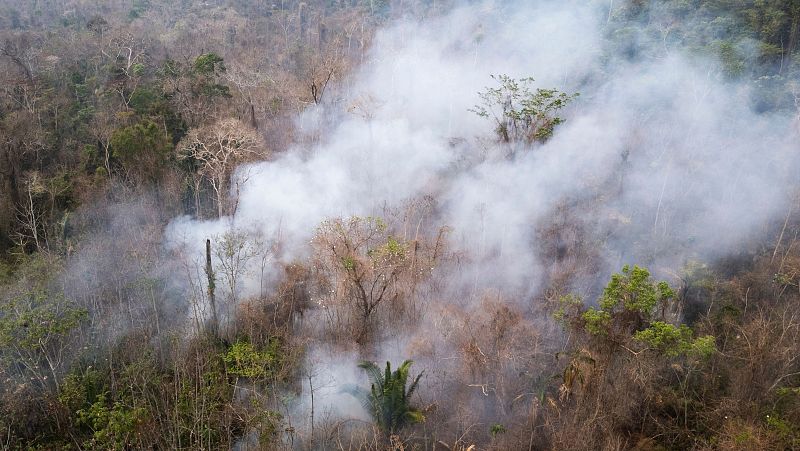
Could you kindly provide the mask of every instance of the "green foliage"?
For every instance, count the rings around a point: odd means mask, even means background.
[[[165,147],[168,147],[163,131],[156,122],[146,119],[133,125],[116,130],[113,134],[110,141],[114,157],[118,158],[124,161],[135,161],[140,156],[151,152],[160,153],[165,153]]]
[[[648,321],[657,305],[662,305],[675,297],[675,293],[666,282],[653,283],[650,279],[650,273],[646,269],[636,266],[631,269],[627,264],[620,273],[613,274],[598,303],[599,309],[591,308],[582,314],[586,330],[592,335],[608,335],[616,322],[616,327],[621,329],[636,328],[638,324]]]
[[[621,303],[625,309],[635,311],[648,316],[659,302],[665,302],[675,297],[675,293],[666,282],[662,281],[654,285],[650,280],[650,274],[647,269],[635,266],[631,269],[627,264],[622,269],[622,273],[613,274],[610,281],[606,287],[599,302],[600,307],[605,311],[611,311]]]
[[[374,259],[400,259],[404,258],[406,250],[406,244],[400,241],[396,238],[392,236],[388,236],[386,242],[386,244],[369,250],[367,251],[367,255]]]
[[[224,85],[216,83],[204,83],[200,85],[199,94],[208,97],[231,97],[230,92],[230,88]]]
[[[689,350],[689,354],[692,355],[703,358],[709,357],[717,351],[715,340],[716,340],[714,336],[708,335],[697,338],[693,341]]]
[[[392,434],[411,424],[422,422],[425,418],[422,412],[411,404],[411,397],[416,390],[422,374],[421,372],[408,386],[409,371],[413,361],[406,360],[392,373],[390,361],[386,363],[385,371],[381,371],[379,367],[372,362],[360,362],[359,367],[365,370],[371,382],[370,392],[362,392],[361,397],[365,407],[370,413],[378,427],[386,434]]]
[[[353,271],[356,267],[356,263],[355,259],[351,256],[345,256],[340,260],[342,260],[342,264],[345,270],[349,271]]]
[[[224,64],[224,59],[215,53],[207,53],[201,55],[196,58],[193,65],[193,69],[196,74],[207,76],[214,75],[218,73],[225,72],[226,68]]]
[[[174,92],[166,96],[182,96],[181,91],[191,94],[191,98],[205,102],[213,101],[218,98],[231,98],[230,88],[222,83],[221,77],[226,71],[224,59],[216,53],[205,53],[195,58],[191,65],[187,66],[173,60],[165,61],[160,71],[161,76],[172,80],[171,84],[175,84]],[[188,82],[188,86],[183,85]]]
[[[129,102],[130,107],[134,109],[137,114],[143,115],[152,112],[156,112],[161,105],[160,101],[161,99],[159,95],[154,89],[146,87],[137,89],[131,94]]]
[[[786,445],[786,449],[797,449],[800,445],[800,426],[782,417],[777,413],[773,412],[772,414],[766,415],[766,424],[769,429],[778,436],[781,441]]]
[[[145,65],[141,63],[136,63],[132,65],[130,70],[132,75],[137,77],[141,77],[144,73],[145,69]]]
[[[601,336],[624,342],[630,337],[669,357],[688,356],[704,358],[716,352],[715,339],[712,335],[694,338],[692,329],[686,325],[677,326],[661,320],[653,320],[654,312],[657,308],[665,309],[667,302],[673,299],[676,295],[666,282],[652,282],[649,271],[636,265],[632,268],[626,265],[621,273],[613,274],[599,301],[599,308],[590,308],[581,314],[585,331],[594,336]]]
[[[753,445],[756,440],[754,436],[750,430],[744,430],[737,433],[734,437],[734,442],[738,445],[749,445],[747,444]]]
[[[182,430],[181,442],[190,448],[199,448],[211,445],[219,445],[222,440],[222,426],[219,422],[222,413],[230,403],[233,398],[233,385],[229,383],[223,358],[212,347],[201,355],[201,360],[197,363],[196,374],[186,375],[178,392],[175,408],[178,416],[177,420],[178,427]]]
[[[681,355],[692,355],[700,357],[706,357],[712,354],[715,350],[714,337],[708,336],[702,337],[695,339],[692,338],[693,332],[688,326],[684,325],[677,326],[660,321],[655,321],[646,329],[636,332],[634,336],[636,340],[640,341],[670,357],[675,357]]]
[[[87,311],[62,300],[50,298],[46,292],[33,292],[26,296],[12,300],[0,306],[0,349],[11,347],[17,348],[27,351],[43,351],[48,344],[66,335],[78,326],[88,315]]]
[[[385,245],[381,252],[391,257],[403,257],[405,252],[405,246],[398,241],[395,237],[388,237],[386,247]]]
[[[739,53],[735,46],[735,44],[729,41],[721,41],[718,45],[718,52],[720,61],[727,76],[731,78],[736,78],[740,76],[744,73],[746,66],[745,58]]]
[[[611,313],[608,311],[591,308],[583,313],[582,317],[585,322],[585,328],[590,334],[597,335],[607,335],[611,324]]]
[[[82,153],[82,157],[85,163],[86,168],[90,170],[92,167],[96,167],[101,164],[99,151],[97,145],[87,144],[83,146]]]
[[[791,275],[783,273],[776,273],[773,277],[773,282],[781,286],[797,286],[798,284]]]
[[[143,119],[136,124],[116,130],[112,135],[110,141],[113,157],[121,161],[128,171],[139,174],[145,180],[155,180],[162,171],[172,147],[172,140],[162,126],[149,119]]]
[[[556,114],[579,94],[568,95],[555,89],[546,89],[538,88],[532,91],[533,78],[522,78],[518,80],[506,75],[491,75],[501,86],[495,88],[487,87],[485,91],[478,93],[482,103],[474,107],[471,111],[482,117],[489,118],[495,122],[497,136],[503,142],[525,142],[529,144],[535,142],[542,143],[549,139],[552,135],[556,126],[564,122],[563,118]]]
[[[73,207],[74,197],[74,186],[73,175],[70,171],[61,170],[49,177],[44,178],[43,182],[49,195],[53,207],[61,209],[68,209]]]
[[[791,56],[797,53],[800,36],[800,6],[794,1],[770,0],[749,1],[711,0],[666,0],[653,2],[629,1],[617,3],[618,7],[612,25],[612,38],[617,38],[620,45],[632,45],[634,35],[647,36],[662,43],[666,49],[670,45],[714,56],[719,59],[724,75],[730,78],[756,77],[797,70],[796,63],[791,61]],[[630,28],[638,28],[637,32],[624,34]],[[642,25],[642,18],[648,18],[647,25]],[[662,27],[668,27],[668,34],[663,34]]]
[[[116,401],[109,408],[105,394],[101,394],[88,408],[79,410],[77,414],[80,423],[89,426],[93,431],[93,436],[88,446],[98,449],[108,449],[119,450],[128,449],[135,444],[137,428],[142,424],[146,417],[147,413],[145,409],[139,407],[133,408]]]
[[[782,387],[777,389],[776,388],[776,393],[780,396],[795,396],[800,397],[800,387]]]
[[[83,372],[74,371],[67,375],[64,379],[57,397],[60,403],[71,412],[76,413],[81,410],[96,402],[98,398],[102,394],[100,390],[103,385],[103,375],[96,369],[89,367]]]
[[[688,285],[694,287],[701,288],[709,291],[715,289],[715,281],[713,272],[709,269],[707,265],[698,261],[693,260],[686,263],[686,265],[681,269],[682,277]]]
[[[505,426],[501,424],[497,423],[490,426],[490,434],[494,437],[495,437],[500,434],[507,432],[507,430]]]
[[[569,294],[560,297],[558,301],[558,307],[553,314],[553,318],[564,326],[570,318],[570,312],[580,308],[583,304],[583,300],[578,296],[573,294]]]
[[[253,379],[263,379],[273,374],[279,363],[279,357],[280,353],[278,340],[272,338],[269,342],[267,349],[259,351],[250,343],[243,341],[238,341],[232,345],[224,355],[223,359],[226,364],[228,373],[239,377],[243,377]]]
[[[181,74],[181,67],[180,63],[172,59],[166,59],[163,63],[159,74],[163,77],[172,78],[178,78]]]

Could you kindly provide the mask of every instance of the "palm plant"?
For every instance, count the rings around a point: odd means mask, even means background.
[[[411,405],[410,399],[417,388],[422,373],[416,376],[412,383],[408,385],[409,370],[413,362],[407,359],[392,373],[391,364],[387,361],[385,371],[383,371],[373,362],[363,361],[358,366],[366,371],[371,383],[370,392],[362,392],[362,401],[377,425],[385,434],[391,435],[408,425],[424,421],[423,412]]]

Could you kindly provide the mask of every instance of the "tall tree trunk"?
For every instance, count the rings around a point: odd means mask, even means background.
[[[251,102],[250,105],[250,109],[249,107],[250,113],[250,117],[251,125],[254,129],[258,130],[258,122],[257,124],[255,113],[254,106]]]
[[[798,39],[800,36],[800,14],[794,14],[792,18],[789,39],[786,49],[782,57],[781,70],[791,63],[792,56],[797,46]]]
[[[213,184],[217,199],[218,217],[221,218],[225,215],[225,207],[226,199],[224,175],[223,174],[217,182]]]
[[[205,270],[208,281],[208,297],[212,315],[210,330],[215,337],[219,336],[219,326],[215,298],[215,277],[212,266],[211,257],[211,243],[210,239],[206,239],[206,266]]]

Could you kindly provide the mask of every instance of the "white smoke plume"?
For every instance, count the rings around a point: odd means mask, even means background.
[[[216,221],[174,220],[169,229],[170,240],[196,244],[198,257],[206,237],[224,231],[230,224],[259,230],[267,237],[280,236],[284,253],[274,264],[307,257],[316,226],[326,218],[374,214],[412,199],[430,195],[438,206],[427,227],[451,226],[451,246],[470,253],[472,263],[463,268],[464,279],[527,303],[541,290],[546,266],[535,230],[553,216],[558,205],[581,205],[573,214],[585,223],[606,264],[599,273],[585,276],[601,281],[626,262],[676,270],[690,258],[711,259],[724,255],[786,210],[789,186],[798,180],[795,116],[785,113],[759,114],[752,109],[747,85],[727,81],[715,60],[690,55],[680,48],[642,42],[639,56],[628,58],[605,35],[609,4],[573,1],[487,2],[463,5],[441,17],[421,22],[402,20],[379,32],[364,63],[325,105],[310,108],[296,120],[300,129],[314,138],[249,169],[252,176],[242,191],[235,217]],[[581,94],[562,114],[567,120],[546,144],[519,151],[511,159],[494,140],[492,123],[468,110],[479,102],[478,92],[493,83],[489,75],[534,76],[537,86]],[[356,365],[348,359],[340,365]]]

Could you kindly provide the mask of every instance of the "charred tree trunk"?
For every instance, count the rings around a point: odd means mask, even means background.
[[[250,120],[252,128],[256,130],[258,129],[258,125],[255,114],[254,106],[251,102],[249,108],[250,116]]]

